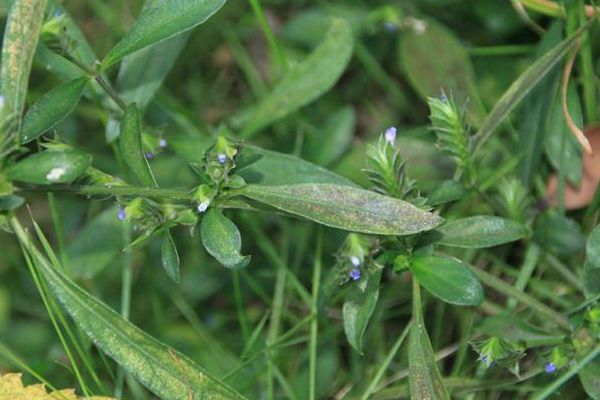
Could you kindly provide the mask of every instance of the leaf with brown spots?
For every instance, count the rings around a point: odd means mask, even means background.
[[[57,391],[53,391],[52,393],[47,393],[45,386],[41,384],[39,384],[24,386],[22,382],[22,378],[21,374],[9,373],[4,375],[0,375],[0,400],[79,400],[84,398],[82,397],[78,397],[73,389],[69,389]],[[112,398],[95,396],[88,398],[91,400],[115,400]]]

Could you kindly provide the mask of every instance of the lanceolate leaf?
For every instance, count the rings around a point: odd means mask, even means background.
[[[540,80],[550,71],[575,44],[584,32],[592,26],[594,19],[591,19],[588,23],[577,30],[572,35],[561,42],[532,65],[514,82],[498,101],[495,106],[482,125],[476,135],[477,139],[476,151],[486,142],[496,129],[508,115]]]
[[[5,172],[7,177],[11,179],[34,184],[46,184],[67,183],[72,181],[84,174],[91,165],[92,157],[85,153],[74,150],[66,151],[47,151],[34,154],[7,168]]]
[[[586,295],[591,297],[600,294],[600,225],[594,229],[587,242],[586,249],[586,256],[583,273],[583,283]]]
[[[483,301],[483,288],[477,277],[472,272],[470,267],[455,259],[447,257],[431,256],[418,256],[412,258],[410,268],[413,273],[421,285],[431,293],[442,300],[451,304],[468,306],[469,305],[480,305]]]
[[[11,9],[4,31],[1,66],[0,71],[0,94],[4,97],[5,105],[0,111],[0,124],[10,117],[17,119],[17,132],[20,128],[20,120],[24,107],[30,71],[37,44],[46,6],[47,0],[16,0]],[[4,132],[0,131],[0,141]]]
[[[53,267],[46,259],[31,243],[31,239],[14,219],[13,226],[21,242],[32,256],[37,267],[48,283],[53,293],[57,296],[79,326],[92,340],[95,344],[141,382],[151,391],[163,400],[200,399],[244,400],[244,397],[208,374],[187,357],[143,332],[88,293]]]
[[[296,184],[298,185],[271,186],[248,185],[242,190],[243,195],[257,201],[263,202],[281,210],[310,219],[325,225],[346,230],[371,234],[392,235],[406,235],[429,230],[434,228],[443,222],[442,218],[418,208],[407,202],[381,195],[371,191],[351,187],[328,184]]]
[[[476,216],[451,221],[436,229],[431,236],[441,235],[436,243],[454,247],[471,248],[482,248],[491,247],[515,241],[526,237],[529,233],[526,227],[520,223],[512,220],[494,216]]]
[[[166,229],[163,236],[162,251],[161,257],[163,266],[167,274],[174,282],[179,283],[180,279],[179,266],[180,261],[178,255],[176,246],[169,229]]]
[[[152,187],[157,186],[147,161],[143,153],[141,140],[142,130],[142,124],[140,112],[135,104],[130,104],[125,111],[121,124],[120,147],[123,159],[140,183],[148,187]]]
[[[382,273],[382,269],[378,269],[366,277],[367,281],[365,288],[361,288],[358,282],[350,282],[352,286],[346,297],[343,307],[343,315],[344,329],[348,341],[353,348],[362,354],[362,342],[363,336],[376,305],[379,295],[379,287]]]
[[[69,115],[77,105],[90,79],[89,77],[81,77],[60,85],[44,95],[30,108],[25,116],[23,123],[23,127],[20,136],[20,143],[26,143],[36,138],[52,128]]]
[[[143,11],[132,28],[110,52],[104,59],[102,64],[104,68],[108,67],[130,54],[147,46],[164,40],[190,29],[202,23],[214,14],[224,5],[226,0],[172,0],[168,1],[154,2],[152,6]]]
[[[413,278],[413,316],[409,342],[408,356],[409,358],[409,381],[411,400],[451,400],[445,387],[435,361],[432,346],[426,330],[423,318],[421,304],[419,284],[417,279]]]
[[[222,264],[228,268],[236,269],[245,267],[250,261],[250,256],[242,256],[240,252],[242,244],[241,241],[241,236],[238,229],[232,221],[225,217],[219,209],[210,208],[202,219],[201,226],[201,235],[203,244],[209,254],[210,254]]]
[[[333,87],[345,69],[351,57],[353,46],[353,38],[350,26],[346,20],[338,18],[333,18],[327,34],[322,43],[302,62],[294,66],[290,70],[275,87],[259,104],[243,127],[242,136],[248,137],[275,121],[284,117],[313,101]]]

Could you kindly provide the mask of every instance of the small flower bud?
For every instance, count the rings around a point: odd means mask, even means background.
[[[392,33],[396,31],[398,27],[395,23],[391,22],[386,22],[384,26],[387,33]]]
[[[159,142],[159,147],[161,148],[165,148],[167,145],[167,141],[164,139],[160,139]]]
[[[354,255],[353,254],[350,258],[350,262],[351,262],[353,266],[358,267],[360,266],[361,262],[360,258]]]
[[[151,153],[146,153],[146,158],[149,160],[153,158],[155,156]]]
[[[54,18],[60,18],[61,14],[62,15],[60,11],[56,10],[54,13]]]
[[[217,159],[218,157],[218,162],[221,164],[225,164],[225,163],[227,160],[227,156],[224,154],[218,154]]]
[[[0,110],[2,110],[5,104],[5,100],[4,96],[0,95]]]
[[[118,214],[118,218],[121,220],[124,220],[126,216],[125,211],[125,207],[121,207]]]
[[[552,373],[556,371],[557,369],[556,365],[552,364],[554,363],[546,362],[545,367],[546,372],[548,373]]]
[[[393,146],[395,142],[397,131],[398,130],[394,127],[389,127],[385,132],[385,141]]]
[[[360,269],[356,268],[356,269],[351,270],[349,275],[352,280],[356,281],[360,279],[361,277],[361,273]]]

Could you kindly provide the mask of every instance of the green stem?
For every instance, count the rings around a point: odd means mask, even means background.
[[[142,196],[156,198],[164,198],[173,200],[192,201],[191,197],[187,191],[131,186],[114,186],[110,185],[104,186],[82,186],[72,185],[68,186],[58,185],[49,185],[47,186],[36,186],[15,188],[17,191],[50,192],[68,192],[82,195],[91,196],[95,195],[100,196]]]
[[[130,312],[132,284],[132,261],[131,250],[125,250],[123,255],[122,262],[122,274],[121,297],[121,315],[125,320],[129,320]],[[119,365],[117,371],[117,378],[115,388],[115,398],[119,399],[122,398],[125,374],[125,370]],[[129,224],[125,223],[122,228],[122,234],[123,244],[125,248],[131,243],[131,228]]]
[[[538,263],[541,253],[541,249],[537,244],[530,242],[526,251],[524,260],[519,272],[519,274],[515,283],[515,289],[524,292],[525,289]],[[513,310],[518,302],[515,298],[509,298],[507,304],[507,310]]]
[[[544,316],[553,321],[567,332],[571,332],[571,326],[567,318],[528,295],[514,288],[503,281],[480,269],[475,267],[471,267],[472,270],[484,284],[509,297],[515,298],[519,302],[528,307],[539,314],[539,316]]]
[[[391,362],[397,353],[409,332],[410,332],[411,324],[409,323],[402,332],[397,339],[389,353],[377,371],[375,375],[364,392],[360,398],[360,400],[367,400],[370,396],[375,390],[378,384],[391,363]]]
[[[265,16],[261,6],[259,0],[248,0],[254,13],[265,36],[268,44],[271,55],[279,64],[283,71],[287,71],[288,65],[286,58],[284,54],[276,40],[272,30]]]
[[[316,394],[317,351],[318,341],[318,296],[320,288],[321,274],[322,232],[320,228],[317,239],[317,244],[315,252],[315,258],[313,268],[312,295],[311,308],[311,314],[313,318],[311,322],[310,331],[309,354],[309,400],[316,400]]]
[[[73,57],[66,58],[72,63],[84,71],[88,74],[95,79],[100,86],[113,100],[122,110],[126,110],[126,105],[124,101],[120,97],[118,94],[106,80],[101,76],[103,75],[98,74],[86,65]]]

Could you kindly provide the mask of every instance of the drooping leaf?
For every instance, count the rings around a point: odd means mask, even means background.
[[[483,288],[477,277],[473,274],[470,268],[459,260],[453,258],[436,256],[418,256],[411,259],[410,269],[422,286],[435,296],[448,303],[456,305],[471,306],[480,305],[483,301]]]
[[[583,387],[586,392],[592,399],[596,400],[600,400],[600,359],[597,358],[586,365],[578,374],[581,383]]]
[[[124,243],[121,233],[121,226],[124,222],[118,219],[118,213],[119,211],[117,207],[110,207],[88,222],[69,242],[66,249],[66,259],[68,263],[69,276],[76,278],[91,279],[109,265],[123,249]]]
[[[551,211],[544,214],[537,218],[534,227],[534,239],[540,244],[549,250],[562,256],[574,255],[582,251],[585,246],[585,239],[577,222],[557,212]]]
[[[441,376],[436,364],[431,343],[425,327],[422,311],[419,284],[413,276],[413,310],[408,352],[409,362],[409,381],[411,400],[451,400],[445,387]]]
[[[423,22],[423,29],[409,29],[403,34],[398,46],[399,52],[399,58],[408,79],[412,86],[424,100],[430,97],[440,97],[442,89],[448,96],[452,96],[461,108],[466,105],[469,121],[477,125],[486,117],[476,88],[474,70],[467,52],[465,48],[455,36],[453,32],[433,20],[427,20]]]
[[[431,236],[437,236],[436,243],[453,247],[472,248],[484,248],[491,247],[519,240],[529,235],[528,229],[521,223],[511,220],[495,216],[474,216],[450,221],[436,229]]]
[[[345,299],[343,307],[343,314],[344,330],[349,344],[362,355],[362,339],[370,319],[376,306],[379,295],[379,286],[383,269],[377,269],[377,270],[362,279],[367,279],[366,287],[362,288],[358,285],[358,282],[352,282],[352,286]]]
[[[257,201],[265,203],[278,209],[310,219],[325,225],[345,230],[372,234],[389,235],[406,235],[429,230],[434,228],[443,222],[443,218],[418,208],[407,202],[369,191],[352,187],[327,184],[298,184],[296,185],[274,186],[248,185],[242,191],[243,195]]]
[[[47,0],[17,0],[12,5],[4,31],[0,72],[0,93],[4,98],[5,105],[0,110],[0,123],[4,123],[9,118],[15,118],[17,123],[15,131],[19,131],[21,127],[21,118],[25,102],[30,72],[46,7]],[[0,142],[4,133],[0,129]]]
[[[544,76],[550,71],[575,44],[584,32],[592,26],[595,20],[591,19],[588,23],[580,28],[534,63],[514,82],[498,101],[479,129],[476,135],[477,139],[476,150],[480,148],[491,136],[497,128],[509,114]]]
[[[91,165],[92,156],[76,150],[69,150],[67,151],[46,151],[34,154],[26,158],[7,168],[5,171],[6,176],[13,180],[36,184],[45,184],[66,183],[71,182],[84,174]]]
[[[519,130],[518,147],[524,154],[520,164],[521,177],[526,187],[530,186],[531,180],[537,171],[542,158],[547,130],[551,126],[549,122],[549,115],[559,88],[560,74],[560,65],[555,65],[526,96],[523,101],[523,106],[519,116],[518,125]],[[563,24],[561,20],[556,20],[546,32],[536,49],[535,55],[538,60],[559,43],[563,38]]]
[[[184,47],[189,37],[190,32],[186,32],[166,40],[149,46],[137,52],[127,56],[122,61],[116,85],[117,90],[123,99],[127,104],[136,103],[140,109],[145,109],[148,104],[152,99],[155,93],[161,86],[166,76],[172,68],[180,53]],[[147,1],[144,5],[142,13],[155,6],[160,2],[154,1]]]
[[[304,61],[292,67],[268,95],[262,99],[249,118],[244,124],[241,135],[245,137],[251,136],[263,128],[312,102],[331,89],[344,71],[351,57],[353,46],[353,37],[349,23],[345,20],[338,18],[332,18],[330,27],[323,41]]]
[[[155,339],[124,319],[114,311],[88,293],[56,269],[33,245],[30,237],[14,219],[13,227],[20,241],[31,255],[37,268],[48,283],[51,290],[58,298],[79,326],[92,340],[96,346],[112,358],[162,400],[176,400],[192,398],[211,398],[227,400],[245,400],[243,396],[208,374],[187,357]]]
[[[357,185],[348,179],[319,166],[292,155],[282,153],[263,149],[256,146],[246,145],[250,149],[263,156],[259,161],[252,165],[247,169],[241,172],[241,176],[249,183],[258,183],[262,185],[273,186],[290,184],[311,183],[327,183],[345,186],[350,186],[357,187]]]
[[[193,28],[205,21],[215,13],[225,4],[226,0],[173,0],[169,1],[154,2],[152,6],[142,12],[133,26],[121,40],[115,46],[104,59],[102,63],[104,69],[119,61],[124,57],[148,46],[162,41]]]
[[[77,400],[84,399],[84,397],[78,397],[75,393],[75,389],[68,389],[50,392],[49,394],[43,385],[38,384],[25,386],[22,381],[22,375],[15,373],[7,373],[3,375],[0,373],[0,400],[54,400],[58,399],[67,400]],[[106,397],[92,396],[89,400],[114,400],[116,399]]]
[[[240,232],[233,222],[223,215],[219,209],[215,208],[210,208],[203,217],[201,223],[201,232],[202,242],[207,252],[223,265],[228,268],[236,269],[245,267],[250,261],[250,256],[245,256],[241,255],[241,247],[242,245]]]
[[[583,272],[583,283],[586,296],[591,297],[600,294],[600,224],[592,232],[587,242],[586,249],[586,257]]]
[[[354,108],[350,106],[345,106],[333,112],[327,120],[321,135],[307,136],[306,141],[308,159],[313,162],[319,165],[326,166],[339,158],[349,146],[354,132],[356,121]]]
[[[174,282],[179,283],[180,279],[179,268],[179,258],[176,246],[169,229],[166,229],[164,233],[161,251],[161,256],[162,264],[164,268],[166,273]]]
[[[120,147],[123,159],[139,182],[148,187],[153,187],[157,186],[154,178],[142,149],[141,134],[142,136],[142,120],[139,110],[135,104],[127,105],[121,124]]]
[[[13,210],[21,206],[25,201],[25,199],[19,196],[13,195],[6,195],[4,196],[0,196],[0,212]]]
[[[26,143],[35,139],[58,124],[72,112],[78,104],[85,89],[90,79],[89,77],[81,77],[62,84],[56,87],[41,97],[28,111],[24,118],[22,130],[20,136],[20,143]]]
[[[582,176],[583,163],[582,156],[583,150],[581,145],[568,127],[563,113],[561,96],[557,96],[550,113],[546,130],[545,151],[552,165],[557,171],[561,170],[565,171],[566,178],[575,186],[579,186]],[[574,123],[578,126],[583,126],[583,113],[577,91],[574,85],[570,85],[568,92],[567,100],[568,108]]]

